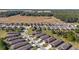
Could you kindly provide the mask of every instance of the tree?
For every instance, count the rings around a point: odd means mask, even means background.
[[[55,30],[52,29],[52,33],[55,34],[56,34]]]
[[[75,32],[74,34],[71,30],[70,32],[67,32],[67,37],[69,41],[76,41],[76,37]]]

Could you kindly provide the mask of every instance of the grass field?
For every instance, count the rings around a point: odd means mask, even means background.
[[[33,33],[32,28],[29,28],[27,34],[31,35]]]
[[[0,30],[0,38],[2,38],[6,37],[7,33],[5,30]]]
[[[0,50],[6,50],[6,47],[3,42],[1,38],[0,40]]]
[[[0,30],[0,50],[5,50],[6,49],[4,43],[3,42],[3,38],[5,38],[7,34],[8,33],[4,30]]]

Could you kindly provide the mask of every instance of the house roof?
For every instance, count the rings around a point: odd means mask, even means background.
[[[56,47],[62,44],[63,43],[65,42],[61,40],[56,40],[50,43],[53,47]]]
[[[27,45],[27,43],[25,42],[19,42],[10,46],[10,49],[16,49],[22,46]]]
[[[59,47],[58,48],[58,49],[63,50],[67,50],[71,47],[73,46],[69,43],[64,43]]]
[[[50,43],[56,40],[55,38],[51,37],[48,38],[44,40],[48,43]]]
[[[27,43],[24,39],[18,39],[11,41],[7,41],[9,45],[18,44],[16,43],[25,42]]]
[[[28,50],[32,48],[33,47],[29,44],[26,45],[18,48],[15,50]]]
[[[46,39],[50,37],[51,36],[45,35],[43,36],[41,36],[40,39],[46,40]]]

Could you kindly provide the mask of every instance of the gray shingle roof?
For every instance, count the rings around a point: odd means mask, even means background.
[[[56,40],[50,43],[53,47],[56,47],[65,42],[61,40]]]
[[[18,32],[8,32],[8,34],[21,34]]]
[[[44,41],[48,42],[46,43],[50,43],[56,40],[55,38],[51,37],[50,37]]]
[[[39,38],[45,40],[50,37],[47,35],[43,35],[45,36],[42,36]]]
[[[26,45],[18,48],[15,50],[28,50],[32,48],[33,47],[29,44]]]
[[[58,49],[63,50],[67,50],[71,47],[73,46],[69,43],[64,43],[59,47],[58,48]]]
[[[19,36],[19,34],[11,34],[7,35],[7,38],[12,37]]]
[[[34,32],[31,34],[36,35],[42,33],[40,32]]]
[[[10,41],[18,39],[21,39],[23,37],[8,37],[10,38],[6,38],[5,40]]]
[[[27,45],[27,42],[18,42],[18,43],[11,45],[10,49],[16,49],[25,45]]]
[[[6,42],[10,45],[16,44],[22,42],[27,42],[23,39],[17,39],[15,40]]]
[[[46,34],[41,33],[39,34],[37,34],[36,37],[38,38]]]

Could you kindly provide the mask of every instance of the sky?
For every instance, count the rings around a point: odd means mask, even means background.
[[[79,0],[0,0],[0,9],[79,9]]]

